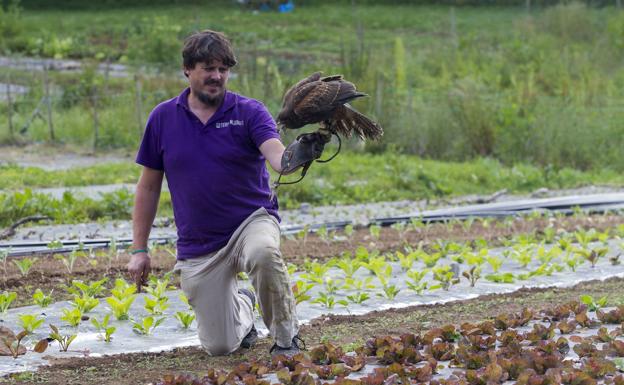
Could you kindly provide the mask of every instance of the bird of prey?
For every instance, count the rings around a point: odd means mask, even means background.
[[[351,100],[369,95],[357,91],[354,84],[343,79],[342,75],[336,75],[321,77],[321,72],[317,72],[298,82],[285,93],[282,109],[277,116],[277,122],[281,129],[285,128],[296,129],[309,124],[319,123],[321,127],[318,132],[328,137],[340,134],[348,139],[354,132],[362,139],[370,139],[377,140],[384,134],[381,126],[356,110],[348,104]]]

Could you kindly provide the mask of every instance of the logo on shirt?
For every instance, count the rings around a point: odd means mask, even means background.
[[[216,124],[216,128],[223,128],[227,127],[231,125],[236,126],[243,126],[244,124],[245,123],[241,120],[228,120],[230,121],[218,122]]]

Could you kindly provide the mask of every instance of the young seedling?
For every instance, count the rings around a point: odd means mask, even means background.
[[[380,297],[384,297],[390,300],[393,300],[400,291],[395,285],[390,285],[387,284],[383,285],[383,293],[376,294]]]
[[[82,313],[88,313],[100,304],[99,299],[87,296],[80,297],[75,295],[71,304]]]
[[[54,325],[50,324],[51,332],[49,335],[49,338],[58,342],[60,346],[60,351],[67,352],[70,345],[75,339],[77,336],[77,334],[69,335],[61,335],[58,328]]]
[[[416,253],[414,252],[404,254],[397,250],[396,255],[396,256],[403,271],[409,271],[412,267],[416,257]]]
[[[459,283],[459,278],[455,277],[455,276],[450,265],[446,265],[442,266],[436,267],[432,270],[434,279],[440,283],[429,288],[432,290],[440,288],[448,291],[450,287],[455,284]]]
[[[334,265],[344,272],[346,278],[352,278],[356,271],[362,266],[362,262],[356,259],[352,259],[349,257],[342,256],[344,257],[335,262]]]
[[[429,268],[421,271],[411,270],[406,273],[409,279],[411,280],[406,283],[409,289],[414,291],[420,295],[428,286],[427,282],[422,282],[422,280],[429,271]]]
[[[67,322],[69,326],[75,327],[79,325],[82,319],[82,312],[77,308],[68,309],[64,308],[63,310],[62,308],[63,315],[59,318],[62,320]]]
[[[493,273],[497,273],[502,265],[503,262],[501,258],[496,256],[488,256],[486,260],[492,268],[492,270],[495,272]]]
[[[316,231],[317,236],[324,242],[325,242],[328,246],[331,240],[329,236],[328,230],[326,225],[324,223],[323,225],[319,227]]]
[[[34,292],[32,297],[35,304],[40,306],[41,308],[45,308],[49,306],[52,302],[53,301],[52,296],[54,289],[52,289],[48,295],[44,294],[42,290],[38,288],[35,292]]]
[[[399,235],[400,240],[402,244],[406,244],[407,243],[406,236],[407,232],[409,229],[406,222],[396,222],[390,226],[392,229],[396,231]]]
[[[378,240],[380,238],[381,228],[380,226],[376,225],[371,225],[369,228],[369,232],[371,236],[374,240]]]
[[[473,266],[468,270],[464,271],[462,274],[470,283],[470,287],[474,287],[478,279],[480,279],[481,275],[481,268],[477,266]]]
[[[179,299],[184,303],[187,305],[189,310],[192,310],[192,306],[190,304],[188,299],[184,293],[180,293],[179,295]]]
[[[307,223],[301,230],[296,233],[296,237],[297,239],[302,241],[303,243],[304,248],[306,243],[308,232],[309,234],[310,227],[309,223],[308,225]]]
[[[86,256],[81,243],[78,249],[73,251],[66,255],[61,254],[57,254],[53,256],[63,264],[70,275],[73,274],[75,264],[78,259]]]
[[[322,305],[329,309],[332,309],[336,303],[335,298],[335,297],[329,294],[324,292],[320,292],[318,298],[314,299],[311,303],[317,303]]]
[[[145,296],[144,299],[144,307],[147,311],[149,313],[153,315],[162,315],[169,306],[167,297],[159,299],[151,297]]]
[[[579,298],[580,302],[588,306],[588,311],[596,311],[606,306],[608,301],[607,296],[604,296],[596,300],[590,295],[581,295]]]
[[[14,292],[10,292],[4,291],[0,296],[0,313],[6,313],[12,302],[17,298],[17,294]]]
[[[359,291],[352,295],[347,295],[347,299],[351,302],[357,304],[361,304],[370,299],[370,295],[367,293]]]
[[[115,287],[111,291],[112,297],[105,298],[117,320],[129,320],[129,314],[128,314],[130,307],[136,298],[136,294],[133,294],[137,291],[136,285],[128,284],[125,280],[118,278],[115,282]]]
[[[514,281],[514,277],[513,273],[509,272],[506,273],[491,274],[485,275],[485,279],[492,282],[499,283],[513,283]]]
[[[0,263],[2,264],[3,270],[3,280],[7,281],[6,280],[7,276],[7,265],[8,257],[11,252],[12,248],[10,247],[4,250],[0,250]]]
[[[30,271],[34,263],[37,259],[24,258],[22,259],[17,259],[13,260],[13,262],[20,272],[20,273],[22,277],[26,277]]]
[[[335,294],[341,286],[342,285],[342,281],[341,280],[337,280],[330,277],[326,277],[325,279],[324,286],[325,289],[328,294]]]
[[[192,312],[182,312],[178,311],[175,315],[175,318],[179,321],[181,325],[184,329],[188,329],[195,318],[195,314]]]
[[[105,277],[105,278],[87,284],[80,280],[72,280],[72,285],[67,288],[68,292],[75,296],[90,297],[96,297],[101,295],[105,289],[105,284],[109,279]]]
[[[576,254],[575,254],[570,253],[563,257],[563,262],[574,272],[576,271],[577,267],[581,264],[583,260]]]
[[[376,286],[372,283],[373,277],[369,277],[362,280],[358,279],[350,278],[345,278],[344,289],[349,290],[354,290],[359,291],[367,289],[374,289]]]
[[[596,249],[578,248],[574,249],[574,252],[580,255],[588,261],[590,262],[592,268],[594,268],[599,259],[605,256],[609,249],[605,247],[601,247]]]
[[[100,332],[100,338],[105,342],[111,342],[112,335],[116,330],[116,326],[109,326],[110,314],[106,314],[101,322],[95,317],[91,318],[91,322],[98,332]]]
[[[139,322],[132,320],[133,326],[133,331],[139,334],[146,335],[150,335],[154,329],[164,322],[165,318],[164,317],[156,319],[152,316],[147,316]]]
[[[313,283],[309,283],[299,280],[293,284],[292,289],[295,300],[297,305],[301,303],[310,299],[312,297],[308,293],[310,289],[311,289],[316,285]]]
[[[28,334],[32,334],[44,321],[44,319],[40,318],[36,315],[23,314],[19,316],[19,323],[21,327],[22,325],[23,330],[27,332]]]

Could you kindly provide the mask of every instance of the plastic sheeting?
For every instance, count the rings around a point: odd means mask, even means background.
[[[163,324],[156,328],[152,335],[146,336],[133,333],[131,321],[110,321],[118,328],[111,343],[102,342],[90,321],[84,321],[76,328],[68,327],[60,318],[63,308],[71,308],[67,301],[55,303],[45,309],[34,306],[11,309],[1,317],[1,324],[16,330],[18,314],[38,314],[45,318],[45,325],[38,329],[26,345],[31,348],[38,339],[48,336],[50,323],[60,327],[62,334],[79,334],[68,352],[59,352],[57,343],[53,342],[44,355],[30,352],[16,359],[9,357],[0,357],[0,375],[20,371],[30,370],[47,363],[46,356],[92,356],[137,352],[157,352],[183,346],[195,346],[199,344],[194,323],[188,330],[182,329],[173,315],[178,311],[187,311],[187,306],[178,299],[179,291],[172,291],[168,293],[170,307],[165,312],[166,318]],[[440,303],[474,298],[485,294],[508,293],[523,287],[568,287],[584,281],[605,279],[617,276],[624,277],[624,265],[611,265],[607,257],[621,252],[618,242],[611,240],[609,255],[600,259],[594,269],[587,262],[578,267],[576,273],[566,269],[548,276],[536,276],[528,280],[506,284],[489,282],[482,278],[472,288],[466,279],[462,278],[459,284],[450,287],[448,291],[443,290],[427,291],[419,295],[407,288],[406,282],[408,278],[397,263],[390,262],[394,272],[388,282],[401,290],[392,302],[381,295],[381,285],[375,277],[372,282],[378,287],[367,292],[371,298],[363,304],[351,304],[347,307],[337,304],[332,309],[307,301],[299,304],[297,308],[299,320],[304,324],[324,314],[363,314],[372,311],[426,304]],[[504,259],[500,272],[520,273],[533,270],[541,264],[535,260],[524,269],[516,261]],[[145,294],[139,294],[130,311],[130,316],[139,319],[148,314],[143,307]],[[100,304],[89,316],[96,316],[99,321],[111,310],[102,298]],[[338,269],[332,268],[323,276],[341,280],[345,275]],[[367,270],[360,268],[353,276],[358,279],[373,277]],[[269,333],[259,317],[255,324],[263,337]],[[313,299],[318,297],[319,292],[326,290],[321,284],[309,291]],[[336,301],[354,293],[341,290],[334,295]],[[489,250],[491,255],[501,255],[503,248]],[[492,272],[487,264],[482,266],[484,276]],[[438,266],[451,263],[449,259],[438,260]],[[301,273],[294,273],[293,281],[301,280]],[[422,281],[433,282],[430,272]],[[419,269],[424,267],[419,261],[412,268]],[[248,281],[241,281],[241,286],[249,286]],[[461,271],[468,270],[465,264],[460,267]]]

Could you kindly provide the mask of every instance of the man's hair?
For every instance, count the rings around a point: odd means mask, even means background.
[[[184,47],[182,51],[183,61],[184,68],[194,68],[197,63],[209,63],[214,60],[218,60],[228,67],[234,67],[237,63],[230,40],[223,33],[210,30],[202,30],[204,31],[194,33],[186,38],[184,42]]]

